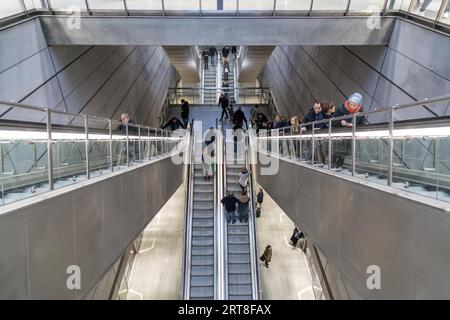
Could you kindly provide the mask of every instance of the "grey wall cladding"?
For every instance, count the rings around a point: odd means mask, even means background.
[[[59,110],[111,118],[118,118],[122,112],[129,112],[137,122],[155,126],[159,125],[156,119],[165,96],[165,89],[175,85],[179,77],[162,47],[152,46],[47,46],[38,18],[0,31],[0,100],[20,102],[38,106],[46,106]],[[16,109],[11,110],[0,106],[0,117],[4,119],[13,119],[38,121],[42,120],[42,115],[26,115]],[[68,120],[55,116],[56,123],[63,123]]]
[[[302,116],[311,108],[313,99],[329,98],[339,105],[353,92],[360,92],[364,98],[364,105],[366,112],[380,106],[385,107],[450,94],[450,37],[405,20],[397,19],[389,46],[282,46],[276,48],[260,75],[263,86],[271,87],[282,114],[289,115],[297,114]],[[396,119],[406,119],[450,114],[450,103],[443,103],[427,108],[418,108],[402,110],[396,113]],[[385,117],[370,117],[369,122],[384,121]]]

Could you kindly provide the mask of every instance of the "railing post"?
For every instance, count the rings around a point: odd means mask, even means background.
[[[312,126],[312,140],[311,157],[311,163],[314,167],[315,153],[315,138],[314,134],[315,128],[315,123],[313,123]]]
[[[395,106],[394,106],[390,109],[389,114],[389,139],[388,168],[387,185],[390,186],[392,185],[393,177],[393,157],[394,139],[393,135],[394,125],[394,118]]]
[[[302,159],[302,127],[300,124],[299,129],[299,160],[301,163]]]
[[[147,154],[147,159],[145,160],[150,160],[151,158],[151,146],[150,131],[150,127],[147,127],[148,133],[148,138],[147,151],[148,149]]]
[[[126,125],[126,156],[127,166],[128,168],[130,164],[129,161],[129,135],[128,122]]]
[[[46,114],[47,140],[47,148],[48,166],[47,164],[48,170],[48,175],[49,189],[50,191],[54,189],[53,172],[53,159],[52,140],[51,115],[51,111],[48,107],[46,110]]]
[[[328,133],[329,137],[328,142],[328,169],[331,170],[332,168],[331,164],[332,162],[332,142],[331,138],[332,126],[332,122],[330,117],[328,124]]]
[[[84,115],[85,134],[85,144],[86,162],[86,173],[87,179],[90,179],[89,160],[90,160],[89,151],[89,134],[88,123],[88,119],[87,115]]]
[[[352,176],[355,176],[356,168],[356,114],[354,113],[352,117]]]
[[[108,120],[109,138],[109,145],[110,163],[110,169],[112,173],[114,169],[113,168],[114,163],[113,158],[113,151],[112,134],[112,122],[109,118]]]
[[[139,142],[138,149],[139,163],[141,163],[141,127],[142,126],[138,125],[138,137],[139,139],[138,144]]]

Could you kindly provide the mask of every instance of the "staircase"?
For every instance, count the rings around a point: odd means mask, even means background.
[[[251,258],[250,251],[249,227],[248,223],[240,223],[238,219],[235,224],[228,224],[227,229],[227,242],[228,264],[228,300],[252,300],[252,280],[250,258]],[[241,188],[238,183],[239,174],[244,164],[233,164],[229,155],[227,160],[226,171],[227,191],[233,192],[238,199],[241,192]]]
[[[204,88],[215,88],[216,86],[216,72],[217,64],[215,68],[210,65],[208,70],[204,70],[203,87]],[[217,104],[216,94],[216,90],[205,90],[203,93],[204,100],[204,104]]]
[[[205,300],[214,300],[214,201],[213,197],[214,193],[214,177],[208,181],[204,180],[201,156],[195,160],[194,174],[192,230],[191,265],[190,294],[190,299]]]

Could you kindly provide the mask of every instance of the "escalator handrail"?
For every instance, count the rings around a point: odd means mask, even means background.
[[[223,233],[223,259],[224,265],[223,263],[224,273],[224,300],[228,300],[229,295],[228,288],[229,284],[228,283],[229,279],[228,274],[228,224],[227,219],[223,219],[224,215],[225,217],[224,207],[220,202],[220,214],[224,223],[222,230],[225,229]],[[225,150],[226,144],[227,143],[223,143],[223,135],[222,130],[220,131],[222,146],[221,150],[222,168],[222,186],[223,190],[222,199],[226,195],[227,191],[227,166]]]
[[[185,180],[186,182],[185,207],[184,225],[185,225],[183,244],[184,248],[183,249],[184,256],[182,268],[182,299],[187,300],[190,298],[190,280],[191,270],[192,228],[192,214],[193,192],[194,169],[195,165],[193,161],[194,154],[193,150],[194,146],[193,123],[193,119],[187,138],[188,139],[186,149],[188,153],[185,159],[188,160],[186,164]]]
[[[249,169],[250,173],[249,186],[250,205],[249,220],[248,218],[249,226],[249,243],[251,259],[250,259],[252,274],[252,295],[254,300],[261,300],[260,269],[258,257],[258,248],[257,227],[255,210],[254,205],[254,201],[255,197],[254,195],[255,189],[254,191],[255,168],[252,168],[252,163],[249,158],[249,152],[251,152],[250,133],[246,138],[247,147],[245,153],[245,157],[246,165]],[[252,129],[250,124],[249,131]]]

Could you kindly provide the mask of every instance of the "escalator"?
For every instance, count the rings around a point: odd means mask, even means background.
[[[226,262],[227,292],[229,300],[252,300],[259,299],[258,268],[255,227],[255,218],[253,204],[253,185],[249,176],[249,184],[247,188],[248,195],[250,198],[250,209],[248,222],[239,222],[239,217],[234,225],[233,223],[227,223],[226,234]],[[246,155],[240,155],[235,160],[235,155],[232,148],[227,148],[225,155],[224,173],[226,189],[225,193],[229,191],[233,193],[238,199],[241,193],[241,188],[238,183],[240,170],[244,167],[249,167]]]
[[[215,192],[215,175],[209,180],[204,180],[201,153],[195,149],[203,146],[197,143],[191,143],[191,160],[189,165],[187,182],[189,183],[187,200],[186,205],[187,210],[186,215],[185,256],[185,273],[184,298],[189,299],[212,300],[215,298],[215,262],[214,216],[215,206],[214,196]]]

